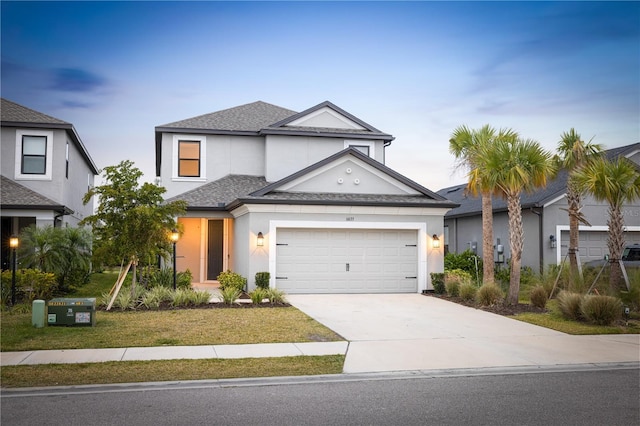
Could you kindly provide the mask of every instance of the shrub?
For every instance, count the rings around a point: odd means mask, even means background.
[[[445,288],[444,281],[445,274],[443,273],[430,273],[432,285],[436,294],[444,294],[446,290]]]
[[[261,304],[263,300],[268,297],[267,296],[268,290],[258,287],[253,292],[249,293],[249,296],[253,304]]]
[[[533,306],[543,309],[545,308],[548,300],[547,292],[543,286],[539,285],[533,287],[530,293],[530,301]]]
[[[198,306],[201,305],[205,305],[209,303],[211,299],[211,294],[207,291],[205,290],[201,291],[197,291],[191,290],[191,291],[193,295],[192,299],[194,304]]]
[[[459,281],[445,281],[445,285],[446,293],[451,297],[455,297],[459,296],[459,293],[460,285]]]
[[[220,290],[224,290],[231,287],[237,289],[241,293],[244,289],[246,285],[247,280],[239,274],[236,273],[229,270],[220,273],[217,278],[220,284]]]
[[[181,307],[188,306],[194,304],[194,298],[193,291],[189,289],[180,288],[171,292],[172,298],[171,305],[175,307]]]
[[[270,272],[257,272],[255,275],[255,283],[257,288],[266,289],[269,287],[270,276]]]
[[[16,271],[16,303],[23,302],[30,303],[34,300],[39,299],[46,300],[51,299],[58,289],[58,283],[54,274],[42,272],[32,269],[21,269]],[[6,306],[10,304],[11,298],[12,274],[12,270],[6,270],[1,273],[2,293],[2,304]]]
[[[459,292],[460,286],[467,283],[471,283],[471,277],[469,273],[463,270],[457,269],[455,270],[445,271],[445,288],[448,295],[452,297],[456,297],[459,296]]]
[[[162,302],[171,302],[173,298],[172,296],[172,292],[169,288],[162,286],[158,286],[146,291],[143,295],[141,299],[141,305],[146,307],[150,309],[155,309],[159,307]]]
[[[461,298],[465,301],[473,301],[475,298],[477,290],[477,288],[474,284],[470,283],[465,283],[459,286],[459,294]]]
[[[569,292],[564,290],[558,294],[557,299],[558,307],[565,318],[573,320],[579,320],[581,317],[581,312],[580,308],[582,301],[583,297],[581,294]]]
[[[457,269],[462,270],[468,273],[470,277],[472,277],[478,280],[482,278],[483,264],[482,259],[474,254],[471,250],[468,249],[460,254],[454,253],[447,253],[444,258],[444,265],[445,271],[455,270]],[[476,267],[476,259],[477,261],[477,270]]]
[[[268,298],[271,304],[282,304],[286,303],[286,297],[284,291],[281,290],[276,288],[268,288],[266,298]]]
[[[490,306],[495,305],[501,303],[504,299],[504,294],[500,287],[496,284],[492,283],[486,283],[481,286],[478,290],[476,296],[476,302],[482,306]]]
[[[179,288],[184,288],[189,289],[191,288],[192,278],[192,274],[191,272],[188,268],[186,271],[182,272],[178,272],[176,275],[176,287]]]
[[[136,303],[137,299],[133,296],[132,297],[131,291],[127,288],[122,288],[114,301],[113,306],[121,310],[136,309]]]
[[[620,292],[620,297],[623,303],[628,306],[633,310],[640,311],[640,269],[631,270],[631,268],[628,272],[630,283],[630,290]]]
[[[219,300],[223,303],[227,305],[231,305],[236,303],[241,294],[241,290],[238,289],[232,286],[228,286],[225,288],[220,288]]]
[[[585,319],[590,322],[600,325],[610,325],[621,317],[622,313],[622,304],[620,300],[611,296],[591,295],[583,298],[582,302],[580,305],[580,311]]]

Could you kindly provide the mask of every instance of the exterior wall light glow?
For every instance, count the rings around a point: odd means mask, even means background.
[[[440,246],[440,241],[437,235],[435,234],[433,234],[432,239],[432,247],[435,248],[439,248]]]
[[[264,244],[264,237],[262,232],[259,232],[257,236],[257,245],[258,247],[262,247]]]

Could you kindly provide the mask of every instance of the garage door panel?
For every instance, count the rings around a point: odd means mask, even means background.
[[[385,230],[347,229],[343,230],[299,229],[278,229],[277,235],[276,286],[289,293],[331,293],[416,292],[418,264],[417,257],[417,230]]]
[[[608,235],[608,231],[595,231],[581,230],[579,233],[579,241],[578,246],[580,259],[582,263],[594,260],[603,259],[609,252],[607,245]],[[561,231],[561,255],[564,260],[567,253],[569,242],[569,231]],[[640,232],[636,231],[627,231],[624,235],[626,244],[640,242]]]

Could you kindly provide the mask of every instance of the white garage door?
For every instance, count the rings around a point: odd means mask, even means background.
[[[276,286],[288,293],[382,293],[417,292],[418,259],[417,230],[348,229],[279,229],[277,231],[276,252]]]
[[[584,263],[589,261],[603,259],[609,252],[607,245],[608,232],[604,231],[589,231],[581,230],[579,233],[579,253],[581,262]],[[640,243],[640,232],[628,231],[624,233],[625,244]],[[569,231],[561,231],[561,253],[562,259],[566,255],[569,243]]]

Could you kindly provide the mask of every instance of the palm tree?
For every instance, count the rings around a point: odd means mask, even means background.
[[[624,220],[622,212],[622,205],[640,199],[640,173],[634,164],[622,156],[612,161],[602,157],[586,165],[575,175],[576,184],[583,190],[593,195],[595,199],[601,202],[607,202],[609,206],[609,218],[607,224],[609,228],[608,240],[607,244],[609,251],[611,265],[610,286],[612,290],[617,289],[621,276],[621,271],[619,263],[624,246]]]
[[[508,208],[510,246],[511,250],[511,261],[510,282],[507,303],[513,305],[517,305],[520,284],[521,262],[524,238],[520,197],[522,192],[531,192],[537,188],[546,186],[546,182],[555,172],[555,164],[551,153],[544,150],[536,141],[517,138],[513,140],[498,140],[491,146],[487,147],[480,155],[484,170],[483,178],[489,181],[486,183],[495,189],[495,193],[506,199]]]
[[[21,262],[24,267],[37,269],[43,272],[51,272],[55,273],[58,269],[60,264],[64,261],[64,255],[59,249],[61,241],[61,236],[57,229],[51,226],[39,227],[32,225],[22,230],[21,235],[21,241],[20,254]]]
[[[575,182],[574,176],[589,160],[602,151],[602,146],[591,142],[584,142],[573,127],[569,131],[563,133],[557,147],[558,155],[556,159],[560,168],[565,168],[568,172],[567,189],[567,198],[569,222],[569,244],[568,253],[570,268],[570,274],[573,276],[577,275],[579,270],[578,265],[579,222],[589,225],[581,214],[582,203],[581,202],[582,192]]]
[[[488,184],[489,180],[483,178],[484,167],[481,163],[480,153],[488,146],[492,145],[497,140],[507,140],[517,138],[517,134],[510,129],[502,129],[498,132],[488,124],[477,130],[473,130],[464,125],[454,129],[449,142],[449,150],[457,159],[460,167],[469,169],[469,179],[468,188],[476,197],[480,192],[482,204],[483,254],[483,282],[494,282],[493,235],[493,223],[492,196],[493,188]]]

